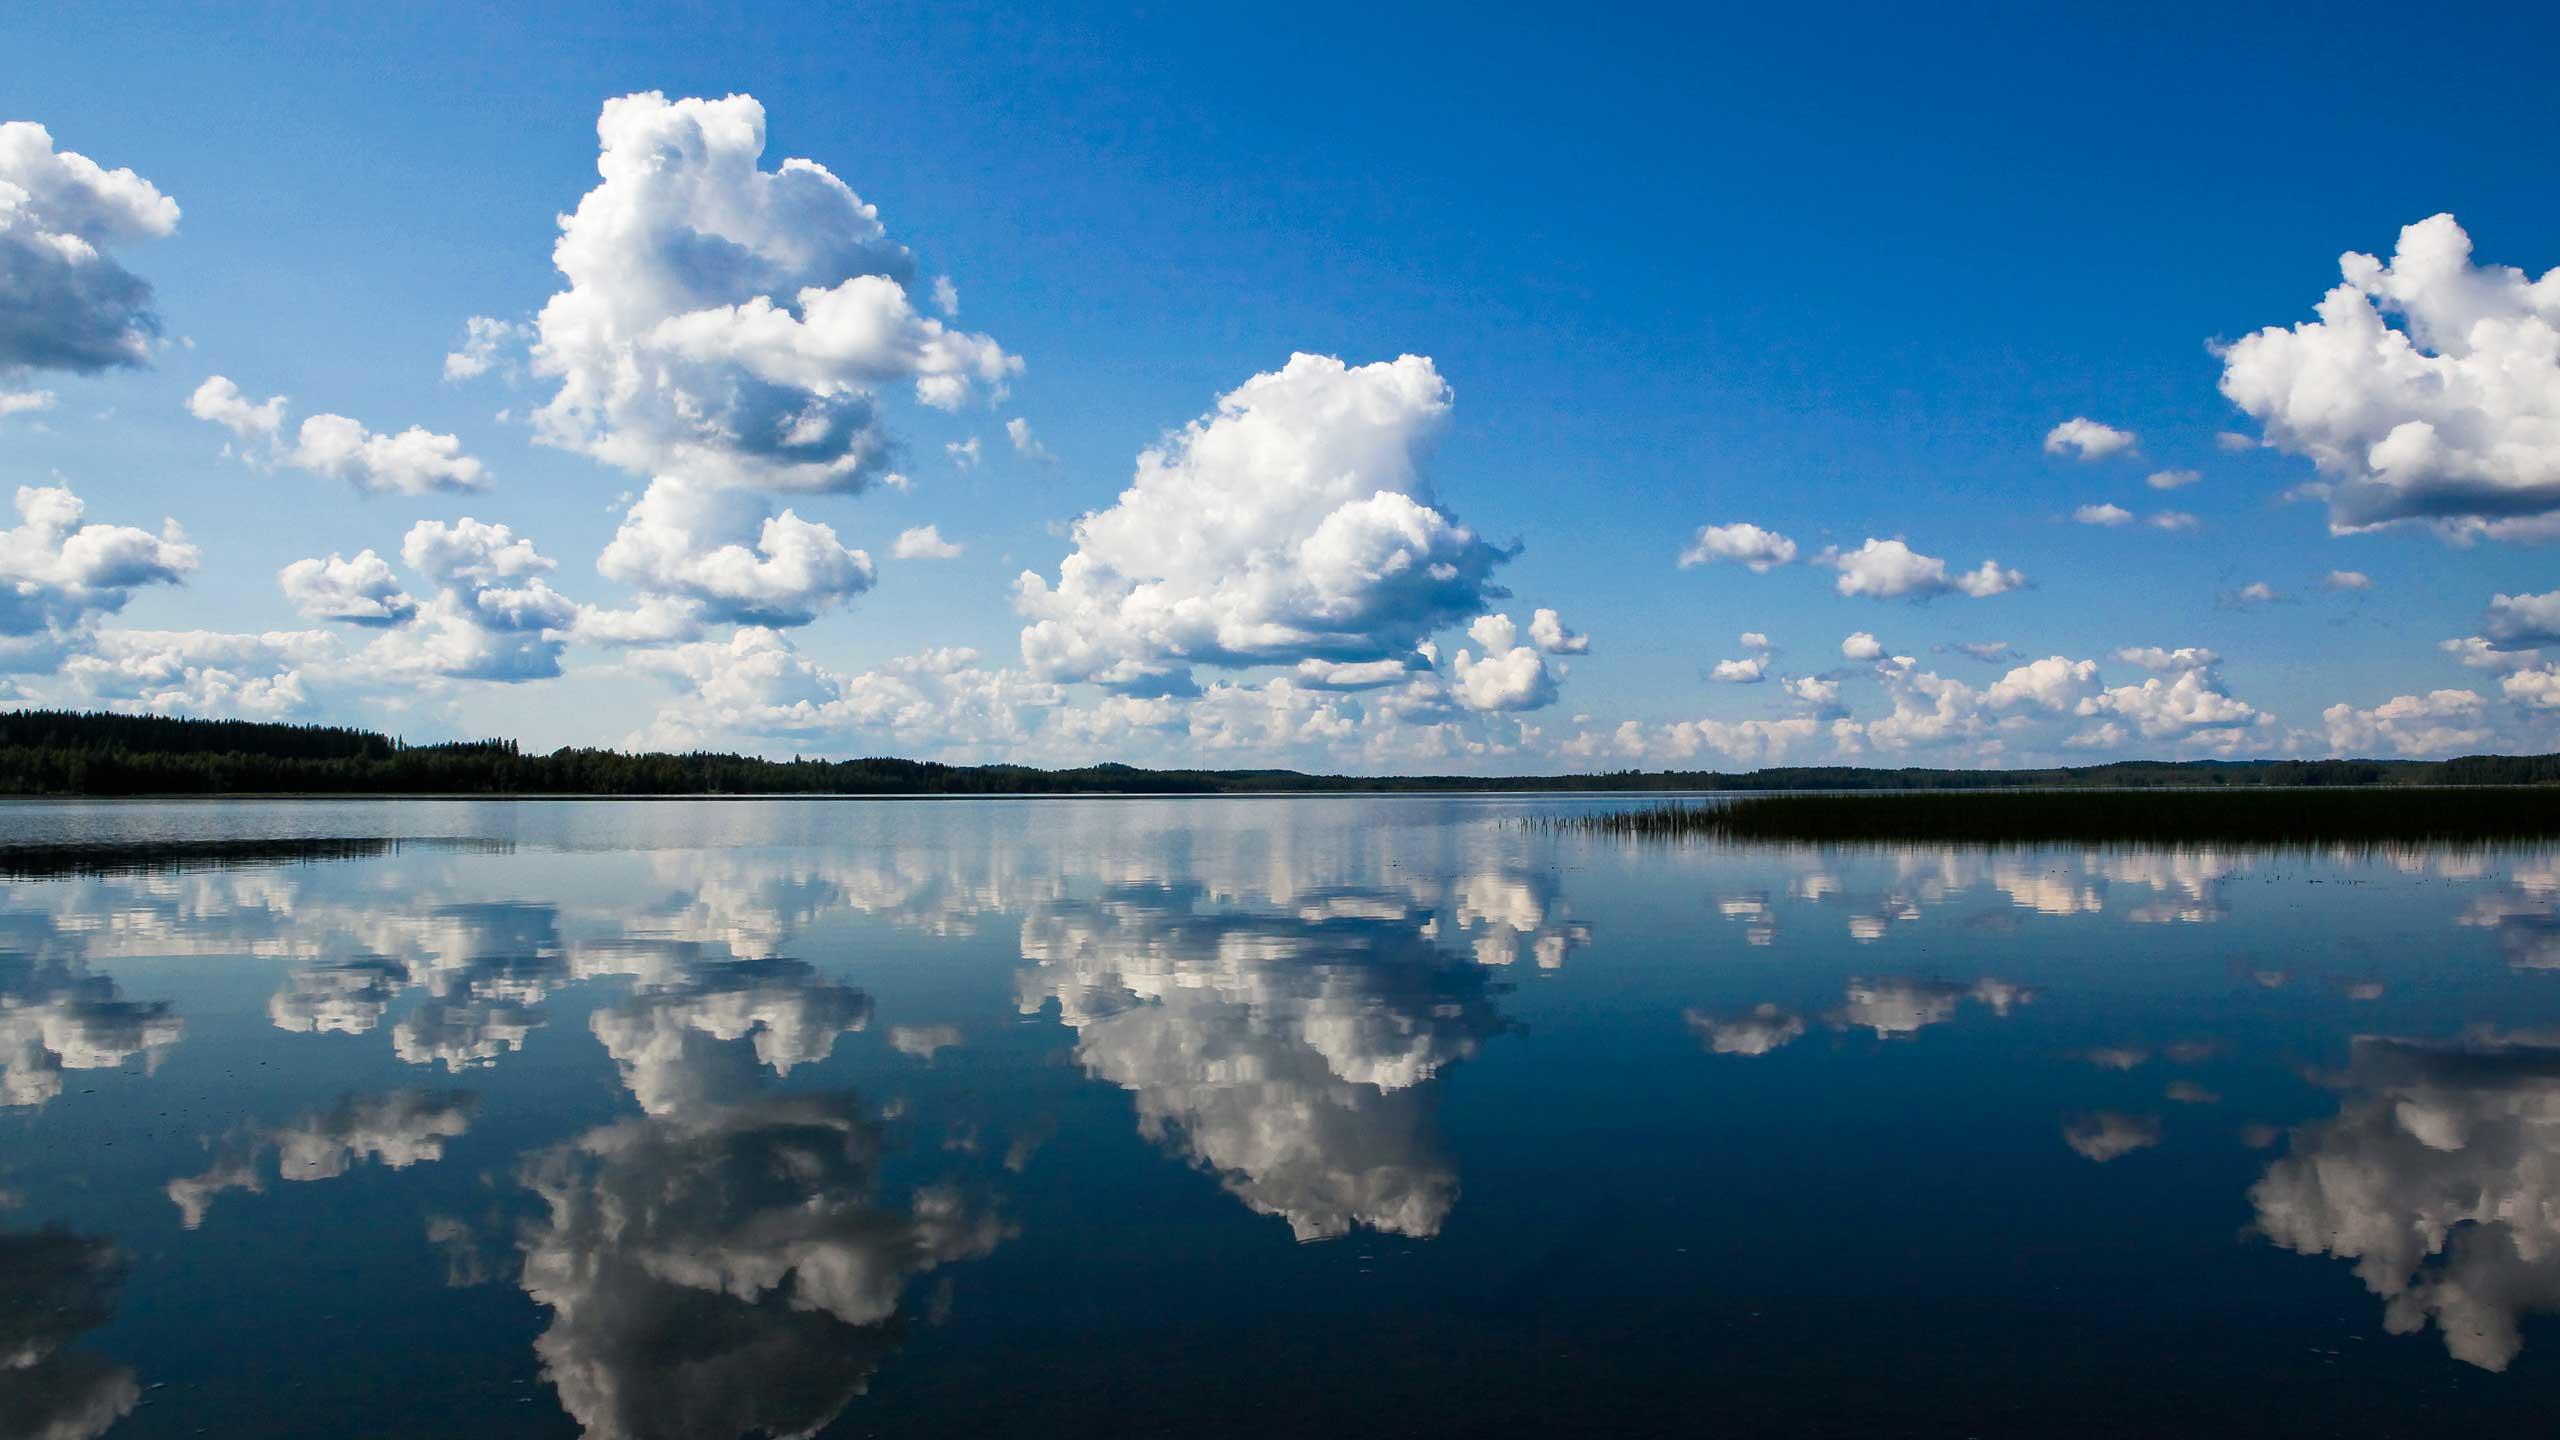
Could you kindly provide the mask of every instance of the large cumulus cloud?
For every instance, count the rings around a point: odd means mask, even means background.
[[[60,669],[58,697],[117,711],[262,719],[292,718],[308,711],[314,701],[305,679],[324,670],[339,656],[334,637],[319,631],[275,631],[254,633],[109,629],[96,632],[84,653],[69,656]]]
[[[2442,755],[2480,748],[2493,734],[2486,700],[2474,691],[2447,688],[2420,695],[2401,695],[2365,710],[2339,702],[2321,713],[2329,747],[2340,754],[2370,754],[2385,749],[2407,756]]]
[[[1010,751],[1020,746],[1061,698],[1057,687],[1014,670],[982,666],[976,652],[963,648],[932,649],[859,672],[840,672],[796,648],[786,636],[769,628],[743,627],[725,638],[634,652],[632,668],[667,680],[682,691],[632,741],[661,748],[692,748],[722,736],[797,741],[825,751],[879,743],[944,750]]]
[[[55,660],[66,634],[122,609],[136,590],[149,585],[178,583],[197,566],[201,554],[172,520],[157,534],[129,526],[87,522],[84,502],[68,488],[26,486],[15,491],[18,525],[0,531],[0,660],[11,658]]]
[[[2132,684],[2106,685],[2097,661],[2053,655],[2015,667],[1982,689],[1920,669],[1909,657],[1886,657],[1875,672],[1893,707],[1891,713],[1866,720],[1835,722],[1832,735],[1844,753],[1894,752],[1961,744],[1986,757],[2080,749],[2116,750],[2137,741],[2182,751],[2231,752],[2271,732],[2274,717],[2227,692],[2211,653],[2193,648],[2163,653],[2168,672]],[[2151,668],[2152,650],[2120,652],[2118,658]]]
[[[387,671],[453,678],[512,681],[547,678],[560,673],[560,653],[580,614],[577,606],[550,587],[544,577],[555,565],[507,527],[466,518],[452,524],[426,520],[411,528],[402,545],[403,561],[436,588],[409,623],[384,633],[367,648],[370,662]]]
[[[306,417],[289,442],[284,435],[288,400],[280,395],[254,403],[227,377],[215,374],[203,382],[188,398],[189,413],[232,432],[242,458],[258,465],[281,464],[345,482],[366,493],[419,496],[437,492],[482,490],[489,485],[484,463],[464,452],[458,437],[413,426],[397,433],[377,432],[345,414],[321,413]]]
[[[800,626],[871,588],[877,571],[867,552],[843,545],[830,525],[803,519],[788,507],[775,514],[759,497],[735,492],[661,483],[650,487],[631,508],[597,565],[606,577],[675,601],[706,622],[764,626]]]
[[[1508,557],[1440,508],[1423,466],[1432,441],[1448,421],[1453,395],[1428,358],[1418,356],[1354,367],[1330,357],[1303,354],[1220,397],[1216,409],[1140,455],[1135,480],[1112,507],[1083,517],[1055,584],[1027,571],[1018,584],[1024,660],[1043,678],[1090,681],[1128,694],[1186,692],[1194,664],[1235,667],[1317,660],[1360,662],[1406,657],[1434,630],[1478,616],[1505,593],[1491,584],[1492,571]]]
[[[562,653],[587,611],[549,585],[556,563],[507,526],[466,517],[453,522],[420,521],[405,534],[400,553],[405,566],[428,583],[424,599],[407,594],[388,562],[371,550],[296,561],[278,573],[281,590],[304,614],[362,628],[374,636],[343,668],[339,678],[360,685],[440,680],[529,681],[560,675]]]
[[[56,151],[51,133],[41,124],[20,121],[0,124],[0,378],[39,368],[85,373],[146,363],[161,328],[149,284],[123,267],[111,252],[115,247],[174,234],[179,218],[179,206],[130,169],[105,169],[77,151]]]
[[[538,435],[627,469],[709,483],[805,490],[856,490],[879,475],[890,447],[876,420],[876,389],[909,381],[924,404],[952,407],[1019,368],[991,338],[955,331],[916,311],[908,292],[916,271],[907,249],[889,239],[876,211],[822,164],[797,157],[765,171],[766,112],[752,96],[671,100],[651,91],[606,101],[598,122],[600,182],[563,221],[553,260],[567,283],[540,311],[531,369],[561,387],[535,414]]]
[[[559,387],[532,415],[537,437],[651,478],[601,562],[607,576],[696,608],[712,622],[799,625],[870,587],[871,558],[840,543],[830,526],[775,507],[758,492],[855,492],[888,475],[895,448],[881,417],[884,389],[909,383],[921,404],[951,410],[978,393],[997,393],[1021,365],[991,338],[955,329],[917,310],[913,257],[889,237],[875,210],[822,164],[798,158],[764,170],[765,110],[752,96],[680,100],[645,92],[606,102],[598,123],[600,182],[563,221],[553,258],[567,285],[540,310],[529,370]]]
[[[1917,552],[1902,540],[1870,538],[1855,550],[1828,549],[1816,561],[1840,571],[1835,587],[1839,595],[1894,599],[1923,600],[1942,594],[1959,593],[1975,598],[1988,598],[2020,588],[2028,582],[2022,573],[1987,559],[1973,571],[1951,573],[1945,560]]]
[[[2514,267],[2473,265],[2471,238],[2448,213],[2403,228],[2391,262],[2353,251],[2340,258],[2343,281],[2319,301],[2316,320],[2260,330],[2232,344],[2224,356],[2223,394],[2263,424],[2269,444],[2312,460],[2322,476],[2335,528],[2356,529],[2408,520],[2438,521],[2456,533],[2526,534],[2560,510],[2560,267],[2535,280]]]

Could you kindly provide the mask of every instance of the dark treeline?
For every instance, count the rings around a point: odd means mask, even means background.
[[[0,795],[242,794],[957,794],[1046,793],[1192,794],[1312,791],[1446,791],[1901,790],[2313,786],[2506,785],[2560,783],[2560,756],[2476,756],[2438,762],[2375,760],[2127,762],[2086,767],[2004,771],[1796,766],[1734,774],[1710,771],[1616,772],[1537,776],[1339,776],[1284,770],[1149,770],[1110,764],[1055,771],[1012,765],[958,766],[893,758],[776,761],[724,753],[641,753],[572,748],[531,755],[505,739],[412,746],[386,735],[346,728],[50,711],[0,712]]]
[[[1765,794],[1721,802],[1559,817],[1559,828],[1645,839],[1852,844],[1952,843],[1969,845],[2078,844],[2296,846],[2335,844],[2519,842],[2560,838],[2560,792],[2528,787],[2445,788],[2369,787],[2283,792],[2261,788],[2149,792],[1853,795],[1841,794]]]

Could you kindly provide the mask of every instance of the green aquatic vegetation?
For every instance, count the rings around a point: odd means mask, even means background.
[[[2560,790],[2547,787],[2391,787],[2368,788],[1760,794],[1702,803],[1653,806],[1557,818],[1562,829],[1640,839],[1826,843],[2087,844],[2289,846],[2332,844],[2509,842],[2560,838]]]

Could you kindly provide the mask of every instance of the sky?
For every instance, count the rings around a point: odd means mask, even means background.
[[[1737,13],[1306,5],[1264,10],[1065,5],[798,7],[45,7],[12,17],[0,77],[0,558],[0,703],[358,723],[409,738],[923,758],[1506,773],[1827,763],[2004,766],[2203,756],[2416,756],[2560,750],[2560,99],[2535,66],[2482,64],[2560,43],[2560,15],[2516,9],[2294,18],[2191,7],[1865,7]]]

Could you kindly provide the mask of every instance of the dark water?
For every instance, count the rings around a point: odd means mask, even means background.
[[[670,1435],[2339,1434],[2546,1433],[2560,1383],[2560,856],[2552,852],[2304,854],[1637,847],[1521,825],[1576,801],[1364,798],[1280,800],[7,806],[0,841],[75,856],[11,872],[0,943],[0,1436]]]

